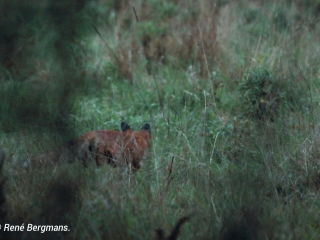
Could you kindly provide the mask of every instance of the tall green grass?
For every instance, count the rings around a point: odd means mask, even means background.
[[[4,181],[0,182],[5,198],[0,200],[3,210],[0,214],[2,224],[69,225],[69,232],[0,232],[7,239],[34,239],[46,237],[52,239],[164,239],[168,238],[178,221],[185,217],[190,217],[180,228],[180,239],[317,239],[319,234],[319,145],[318,103],[319,81],[319,28],[317,12],[319,1],[204,1],[196,3],[192,1],[127,1],[79,1],[33,3],[22,5],[19,0],[6,4],[16,13],[2,22],[3,30],[0,39],[0,49],[7,57],[1,58],[0,81],[0,146],[6,155],[2,171]],[[109,166],[83,168],[80,163],[69,163],[33,169],[23,167],[27,160],[57,148],[66,141],[89,131],[100,129],[119,129],[120,121],[127,121],[137,131],[145,121],[152,124],[152,145],[141,169],[135,175],[128,175]]]

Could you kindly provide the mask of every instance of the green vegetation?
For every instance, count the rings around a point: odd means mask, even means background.
[[[124,0],[76,1],[29,1],[13,0],[1,2],[0,39],[0,160],[4,159],[0,189],[0,238],[9,239],[116,239],[165,239],[182,217],[190,217],[180,228],[179,239],[318,239],[320,234],[319,220],[320,154],[319,128],[320,52],[320,24],[319,17],[320,1],[252,1],[248,0],[200,1],[128,1]],[[92,130],[103,129],[117,129],[124,119],[136,130],[145,122],[151,122],[153,138],[152,146],[142,168],[135,175],[127,175],[109,166],[83,168],[80,163],[75,162],[34,169],[24,167],[28,159],[55,149],[66,141]],[[70,232],[53,232],[27,231],[27,224],[42,225],[68,225]],[[3,232],[4,223],[26,226],[24,232]]]

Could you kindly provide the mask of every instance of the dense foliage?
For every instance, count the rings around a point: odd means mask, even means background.
[[[180,239],[317,239],[320,233],[318,211],[320,179],[319,125],[317,119],[319,108],[320,23],[319,18],[320,1],[206,0],[202,1],[112,0],[50,0],[42,1],[2,0],[0,4],[0,75],[0,153],[2,180],[0,184],[0,237],[7,239],[123,239],[174,239],[177,232],[173,231],[176,224],[180,226]],[[27,160],[55,149],[66,141],[94,129],[118,129],[123,119],[137,130],[145,121],[152,124],[152,146],[142,168],[134,176],[108,166],[83,168],[78,161],[51,167],[29,168]],[[67,225],[69,231],[27,231],[28,224],[45,226]],[[4,223],[16,226],[25,225],[25,231],[3,231]]]

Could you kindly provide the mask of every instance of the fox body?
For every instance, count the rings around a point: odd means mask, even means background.
[[[126,123],[122,122],[121,125],[121,131],[105,130],[98,130],[86,133],[76,141],[76,148],[79,148],[78,154],[83,162],[84,166],[86,166],[89,159],[93,157],[97,165],[100,166],[106,163],[116,167],[130,165],[133,171],[137,171],[141,166],[141,162],[150,143],[151,133],[150,124],[146,123],[140,130],[135,132]]]
[[[56,151],[41,156],[36,162],[49,162],[53,163],[62,158],[61,156],[69,158],[73,156],[82,161],[84,166],[87,167],[90,161],[95,161],[97,166],[101,166],[104,164],[109,164],[114,167],[127,166],[131,166],[132,171],[135,172],[141,167],[141,163],[150,144],[151,138],[151,128],[149,123],[144,124],[139,131],[133,131],[127,123],[123,122],[121,124],[121,131],[109,130],[97,130],[89,132],[76,139],[75,139]]]

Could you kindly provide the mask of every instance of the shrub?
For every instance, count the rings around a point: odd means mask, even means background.
[[[241,94],[241,101],[240,101],[243,106],[243,114],[251,118],[255,118],[261,120],[269,120],[273,121],[279,112],[279,106],[285,102],[286,91],[283,87],[278,79],[268,70],[259,68],[261,69],[255,69],[250,72],[246,73],[241,82],[239,90]]]

